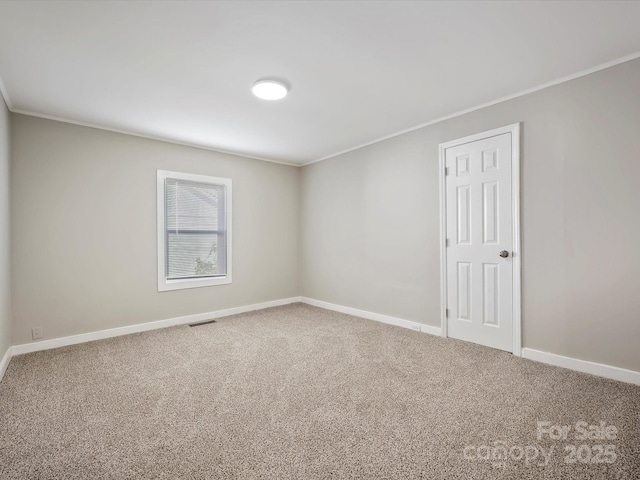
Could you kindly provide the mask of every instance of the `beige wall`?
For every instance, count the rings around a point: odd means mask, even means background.
[[[31,342],[31,327],[42,325],[46,339],[280,299],[298,295],[299,168],[292,167],[21,115],[12,114],[12,170],[13,310],[13,344]],[[157,292],[156,223],[156,173],[159,169],[226,177],[233,179],[233,284],[165,292]]]
[[[637,341],[640,336],[640,254],[640,190],[635,186],[640,175],[640,95],[640,60],[635,61],[431,126],[300,169],[15,114],[11,115],[11,205],[13,344],[30,342],[32,326],[43,326],[46,339],[301,295],[316,299],[438,326],[439,320],[438,143],[516,122],[523,122],[522,197],[523,281],[523,346],[640,371]],[[234,184],[234,283],[230,285],[157,293],[156,277],[155,173],[158,168],[233,178]],[[0,179],[4,186],[0,200],[0,234],[0,355],[6,348],[10,337],[8,289],[8,114],[0,107]]]
[[[9,178],[10,174],[10,130],[9,125],[10,115],[1,94],[0,96],[0,361],[4,356],[11,344],[10,264],[10,236],[9,232],[10,218],[9,202],[10,198]]]
[[[591,75],[402,135],[302,169],[301,254],[301,294],[307,297],[439,326],[439,232],[438,143],[514,123],[523,122],[522,170],[523,346],[640,371],[640,187],[640,60],[635,60]]]

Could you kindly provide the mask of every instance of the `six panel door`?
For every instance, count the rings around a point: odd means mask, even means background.
[[[445,149],[446,170],[447,280],[448,336],[511,352],[513,348],[513,282],[512,259],[513,242],[512,217],[512,150],[511,132]]]

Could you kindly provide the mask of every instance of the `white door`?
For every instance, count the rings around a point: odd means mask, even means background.
[[[511,352],[514,350],[513,320],[514,284],[513,255],[514,251],[514,207],[512,179],[512,131],[460,144],[453,142],[444,145],[446,220],[446,331],[448,336]]]

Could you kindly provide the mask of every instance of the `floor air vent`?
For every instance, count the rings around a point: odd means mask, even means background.
[[[189,323],[189,327],[194,327],[206,325],[214,323],[216,323],[216,320],[209,320],[201,322],[190,324]]]

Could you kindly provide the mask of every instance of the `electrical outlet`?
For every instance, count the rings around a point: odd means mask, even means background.
[[[43,338],[43,328],[41,327],[33,327],[32,330],[32,339],[34,340],[38,340]]]

